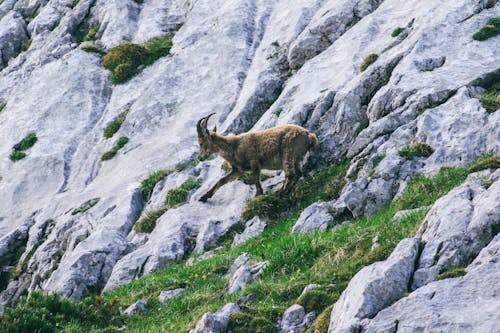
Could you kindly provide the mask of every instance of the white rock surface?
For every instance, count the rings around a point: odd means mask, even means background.
[[[418,239],[403,239],[398,245],[389,258],[385,261],[375,263],[360,270],[352,279],[349,284],[333,307],[328,333],[342,332],[353,326],[353,322],[374,316],[381,310],[400,298],[408,289],[408,284],[414,270],[414,263],[418,255],[419,243]]]
[[[260,277],[263,272],[263,269],[269,264],[268,260],[251,265],[245,264],[238,268],[229,281],[227,293],[231,294],[235,293],[244,289],[251,283],[255,281]]]
[[[142,299],[134,303],[128,307],[124,310],[124,314],[129,315],[129,316],[147,312],[146,311],[146,307],[148,302],[148,299]]]
[[[499,112],[487,113],[476,99],[498,68],[500,49],[497,37],[479,43],[470,37],[490,18],[500,16],[500,5],[485,10],[486,1],[426,1],[330,0],[271,1],[257,0],[149,0],[139,4],[132,0],[82,0],[72,9],[72,1],[49,0],[45,1],[7,0],[0,3],[0,49],[2,60],[0,75],[0,103],[6,104],[0,115],[0,239],[31,220],[23,258],[32,252],[27,269],[0,294],[0,304],[12,304],[25,289],[56,292],[75,301],[86,295],[112,289],[190,255],[212,249],[226,232],[237,223],[246,199],[254,195],[253,188],[236,181],[223,187],[206,205],[195,201],[221,176],[219,158],[177,174],[156,189],[148,204],[140,199],[140,181],[156,170],[173,168],[177,163],[188,160],[197,150],[195,123],[201,117],[216,111],[215,121],[224,132],[238,132],[287,123],[302,124],[320,137],[320,162],[351,158],[348,182],[339,199],[331,203],[333,222],[321,210],[307,218],[318,222],[319,228],[353,217],[372,213],[395,197],[413,175],[419,172],[433,173],[443,165],[464,165],[485,152],[499,153]],[[174,32],[172,54],[157,61],[123,85],[111,85],[110,73],[101,66],[101,56],[81,51],[75,36],[99,25],[95,43],[107,49],[128,41],[142,42]],[[193,176],[203,180],[203,186],[183,206],[165,213],[150,236],[137,236],[131,229],[144,210],[158,208],[175,182]],[[399,149],[414,142],[427,142],[435,151],[430,157],[407,160],[398,156]],[[27,152],[27,157],[15,163],[8,158],[14,145],[30,132],[36,132],[39,141]],[[127,109],[129,113],[120,131],[110,140],[101,135],[108,122]],[[121,135],[131,140],[112,160],[100,162],[101,155],[112,147]],[[360,64],[369,53],[380,53],[380,58],[363,73],[358,72]],[[74,209],[97,197],[100,201],[86,212],[70,215]],[[389,36],[397,26],[406,28],[397,39]],[[488,219],[486,209],[477,219],[479,225]],[[385,153],[385,158],[375,167],[374,157]],[[0,257],[9,266],[17,263]],[[496,200],[495,194],[488,194],[487,200]],[[476,254],[484,244],[470,251]],[[22,52],[31,38],[30,48]]]
[[[178,297],[180,295],[185,291],[185,288],[177,288],[177,289],[165,291],[162,291],[158,297],[159,302],[162,303],[172,298]]]
[[[265,221],[256,215],[255,217],[245,223],[245,227],[244,231],[240,234],[235,234],[232,245],[236,246],[245,242],[252,238],[256,237],[262,233],[267,225]]]
[[[498,299],[500,288],[498,281],[500,277],[500,235],[498,235],[480,253],[473,263],[467,267],[467,275],[460,277],[447,279],[430,283],[378,313],[373,319],[364,323],[362,331],[371,333],[396,331],[407,333],[419,331],[442,333],[452,331],[457,333],[474,332],[486,333],[497,331],[500,318],[500,303]]]
[[[299,217],[292,229],[292,232],[304,233],[318,231],[325,231],[333,222],[333,217],[330,212],[331,204],[324,202],[319,202],[311,205],[304,210]]]
[[[224,333],[226,332],[230,317],[234,313],[236,313],[241,311],[238,305],[234,303],[229,303],[214,313],[209,312],[205,313],[197,323],[195,329],[191,330],[190,333]]]
[[[279,328],[278,332],[283,333],[298,333],[303,332],[311,326],[316,316],[315,312],[306,313],[305,309],[301,305],[295,304],[286,310],[282,317],[280,321]]]

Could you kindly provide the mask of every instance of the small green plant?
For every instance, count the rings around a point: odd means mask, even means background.
[[[88,30],[84,29],[80,29],[76,32],[74,36],[77,42],[79,43],[91,41],[95,41],[96,40],[96,36],[101,26],[101,24],[99,23],[95,25],[87,28]]]
[[[105,161],[110,159],[114,157],[118,151],[126,145],[129,141],[130,140],[126,137],[120,137],[113,148],[107,152],[104,153],[101,157],[101,161]]]
[[[396,27],[398,28],[394,29],[390,36],[394,38],[400,35],[404,30],[405,29],[401,27]]]
[[[283,110],[284,109],[280,108],[278,109],[273,112],[276,117],[279,117]]]
[[[492,113],[500,109],[500,83],[496,83],[486,92],[482,95],[481,95],[479,99],[483,106],[486,110],[487,112]]]
[[[311,327],[311,333],[327,333],[328,331],[330,320],[331,313],[332,309],[332,306],[330,306],[327,308],[316,318]]]
[[[101,48],[94,45],[84,45],[80,48],[84,51],[91,53],[96,53],[100,55],[105,55],[106,53],[106,51]]]
[[[6,105],[5,103],[0,103],[0,112],[1,112],[5,109]]]
[[[27,156],[26,153],[25,153],[21,151],[15,150],[10,154],[9,158],[13,161],[18,161],[26,157]]]
[[[178,163],[175,167],[174,166],[175,171],[179,172],[183,171],[189,167],[193,167],[197,165],[200,161],[195,157],[183,162]]]
[[[80,0],[73,0],[73,4],[72,2],[71,7],[73,9],[79,4]]]
[[[134,0],[134,2],[136,2],[137,4],[141,4],[145,1],[143,0]]]
[[[255,216],[268,219],[277,219],[282,213],[282,212],[286,207],[286,201],[274,195],[268,194],[264,194],[248,200],[247,204],[242,214],[243,220],[249,220]]]
[[[441,273],[440,273],[437,278],[439,280],[458,277],[466,275],[466,273],[467,273],[463,267],[453,267]]]
[[[74,215],[87,212],[89,210],[97,204],[100,200],[100,198],[93,198],[84,203],[79,207],[74,209],[71,213],[71,215]]]
[[[38,140],[38,139],[35,133],[30,133],[22,140],[17,144],[14,147],[15,150],[19,150],[22,151],[26,150],[32,147]]]
[[[373,53],[369,55],[363,60],[363,61],[360,67],[360,72],[364,72],[367,68],[377,60],[379,56],[378,54]]]
[[[304,307],[307,312],[314,311],[317,313],[319,313],[333,303],[333,299],[331,295],[327,292],[320,290],[314,289],[299,297],[296,303]]]
[[[86,299],[82,302],[78,303],[73,303],[68,300],[61,299],[57,294],[49,295],[45,295],[41,292],[35,291],[28,297],[22,297],[17,305],[12,308],[7,308],[0,321],[0,331],[4,332],[15,333],[33,332],[48,333],[58,331],[63,324],[67,324],[71,322],[89,322],[98,327],[108,326],[110,324],[114,324],[119,325],[123,324],[123,317],[120,313],[119,306],[117,299],[105,301],[101,295]]]
[[[121,113],[110,122],[109,122],[104,131],[103,134],[105,138],[111,138],[120,129],[122,125],[125,120],[128,113],[128,110]]]
[[[231,315],[228,326],[228,330],[234,333],[269,333],[276,332],[276,326],[272,322],[265,318],[260,316],[242,312],[238,312]]]
[[[24,45],[22,46],[21,51],[22,52],[23,52],[27,51],[30,47],[32,43],[32,39],[28,39]]]
[[[105,68],[111,71],[112,75],[112,80],[114,84],[124,83],[138,73],[139,67],[151,65],[153,63],[158,59],[168,54],[172,45],[172,36],[167,36],[162,38],[156,38],[149,41],[142,45],[130,43],[126,43],[112,48],[104,58],[102,63]]]
[[[15,150],[11,153],[10,158],[13,161],[17,161],[27,156],[25,152],[24,151],[31,148],[38,140],[38,139],[35,133],[30,133],[12,148]]]
[[[472,36],[473,39],[479,41],[483,41],[493,37],[499,34],[500,34],[500,17],[495,17],[497,18],[491,18],[483,28],[482,28]]]
[[[499,1],[497,0],[488,0],[486,7],[488,9],[493,8],[496,4]]]
[[[134,230],[138,233],[151,233],[156,226],[156,223],[157,219],[163,215],[168,209],[169,208],[164,206],[156,210],[148,212],[145,217],[144,217],[140,220],[134,225]]]
[[[145,179],[141,182],[141,190],[142,196],[144,201],[148,201],[150,198],[155,187],[157,183],[169,174],[169,172],[165,170],[159,170],[152,173]]]
[[[424,143],[416,143],[416,144],[404,147],[397,153],[402,157],[404,157],[408,159],[412,159],[414,157],[429,157],[434,152],[433,150],[428,144]]]
[[[468,170],[470,173],[475,172],[476,172],[487,169],[496,169],[500,168],[500,155],[497,155],[487,154],[478,158],[476,162],[469,166]]]
[[[193,178],[190,178],[179,187],[175,189],[171,189],[167,194],[166,198],[165,203],[168,207],[176,207],[186,202],[189,192],[200,187],[202,182]]]

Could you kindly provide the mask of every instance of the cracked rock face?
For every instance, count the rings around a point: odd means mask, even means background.
[[[491,284],[500,277],[497,264],[499,236],[494,234],[500,220],[500,204],[499,173],[487,171],[480,174],[471,174],[466,182],[451,191],[435,203],[428,213],[415,237],[401,241],[386,261],[375,263],[360,270],[353,278],[332,309],[329,332],[401,332],[429,331],[444,332],[451,329],[458,332],[466,332],[472,330],[480,332],[489,332],[498,320],[499,303],[492,300],[497,297],[498,287]],[[457,267],[466,267],[466,276],[437,281],[438,274]],[[486,189],[484,185],[486,180],[492,182]],[[408,297],[401,298],[405,292],[410,292]]]
[[[28,258],[27,269],[0,294],[0,305],[11,305],[25,289],[55,292],[73,300],[117,287],[194,253],[200,254],[218,246],[218,241],[238,224],[246,200],[255,194],[253,188],[236,181],[223,187],[204,205],[196,200],[222,176],[220,158],[172,174],[158,183],[148,203],[141,198],[140,182],[154,171],[175,169],[177,163],[189,161],[198,149],[195,126],[198,119],[213,112],[222,133],[256,130],[286,123],[300,124],[318,135],[320,142],[319,160],[330,162],[350,158],[351,165],[344,190],[337,201],[310,206],[299,231],[322,230],[349,217],[371,214],[394,198],[416,172],[434,173],[441,166],[466,164],[485,152],[499,153],[500,113],[487,113],[477,99],[497,72],[500,50],[496,37],[479,43],[470,37],[490,18],[500,16],[500,6],[485,9],[487,2],[411,0],[403,5],[397,0],[304,0],[298,1],[230,0],[149,0],[139,4],[131,0],[82,0],[72,9],[72,1],[49,0],[45,1],[8,0],[0,2],[0,104],[0,199],[0,240],[15,230],[27,230],[17,243],[26,250],[19,256],[11,254],[12,245],[0,248],[2,266],[13,266]],[[174,34],[171,53],[144,69],[124,85],[112,85],[110,73],[102,67],[100,55],[83,51],[79,42],[91,29],[96,34],[94,44],[106,50],[129,41],[140,43],[169,34]],[[148,211],[163,207],[167,193],[192,177],[202,181],[201,189],[190,192],[185,205],[171,209],[158,219],[152,234],[136,234],[132,226]],[[408,160],[397,155],[402,147],[419,142],[428,143],[435,151],[430,157]],[[22,160],[14,162],[9,159],[13,146],[33,131],[39,139]],[[126,120],[112,139],[102,137],[108,123],[127,110]],[[122,135],[130,141],[112,160],[100,161]],[[358,67],[371,52],[379,54],[378,60],[361,73]],[[438,269],[458,260],[458,254],[444,252]],[[477,200],[496,200],[495,195],[471,188]],[[435,265],[422,261],[423,282],[432,274]],[[487,220],[491,211],[479,210],[475,225]],[[262,224],[247,226],[251,236],[262,229]],[[396,39],[390,35],[397,26],[405,28]],[[95,205],[81,206],[97,198]],[[244,233],[235,242],[247,240]],[[469,251],[476,254],[482,245]]]
[[[195,329],[191,330],[190,333],[222,333],[226,332],[229,322],[230,316],[234,313],[240,312],[241,311],[238,305],[234,303],[229,303],[214,313],[209,312],[205,313],[197,323]]]
[[[253,265],[244,264],[237,269],[229,281],[228,288],[228,293],[232,294],[244,289],[251,283],[257,280],[263,272],[263,269],[270,263],[267,261],[263,262],[260,262]]]

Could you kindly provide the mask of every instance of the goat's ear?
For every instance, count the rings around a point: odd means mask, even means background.
[[[214,126],[213,131],[214,132],[218,131],[217,130],[216,126]]]

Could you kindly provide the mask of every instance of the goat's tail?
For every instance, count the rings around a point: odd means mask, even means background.
[[[317,136],[313,133],[309,133],[309,140],[310,144],[309,149],[316,147],[318,144],[318,140]]]

